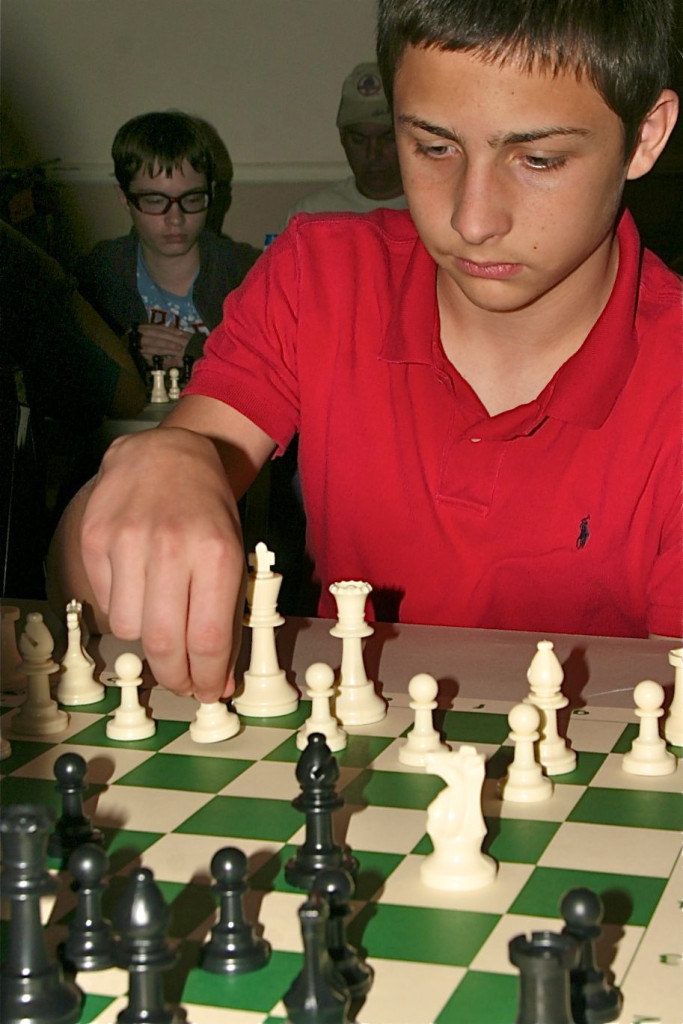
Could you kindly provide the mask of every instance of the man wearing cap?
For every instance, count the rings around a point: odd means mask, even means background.
[[[367,213],[379,207],[402,209],[406,206],[400,174],[391,113],[383,89],[377,65],[373,63],[361,63],[354,68],[344,81],[336,122],[344,150],[353,175],[343,180],[332,183],[302,198],[288,213],[287,221],[296,213],[347,212]]]

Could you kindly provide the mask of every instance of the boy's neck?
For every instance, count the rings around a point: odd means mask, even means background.
[[[580,269],[588,272],[576,274],[535,303],[523,309],[507,312],[483,310],[467,300],[454,282],[441,271],[437,271],[437,296],[441,325],[441,341],[447,358],[471,386],[491,416],[533,401],[538,396],[557,371],[582,345],[609,299],[618,269],[618,243],[615,237],[590,258]]]
[[[183,296],[187,294],[199,270],[200,262],[199,245],[195,244],[188,252],[172,256],[165,256],[149,249],[141,242],[142,252],[145,264],[150,275],[156,284],[163,289],[175,295]]]

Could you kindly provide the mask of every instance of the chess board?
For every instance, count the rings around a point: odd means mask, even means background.
[[[373,988],[354,1019],[362,1024],[512,1024],[516,1015],[518,976],[508,959],[507,942],[515,935],[541,929],[560,930],[559,906],[562,895],[577,884],[597,890],[605,903],[605,924],[598,948],[599,965],[612,972],[625,997],[621,1024],[682,1024],[681,878],[675,878],[683,816],[680,764],[674,775],[651,778],[626,775],[619,762],[637,731],[631,711],[587,706],[576,710],[561,722],[579,756],[575,772],[557,778],[551,800],[527,806],[500,802],[496,786],[511,756],[506,716],[511,704],[456,698],[451,707],[437,712],[437,723],[451,744],[472,743],[488,757],[483,807],[488,829],[484,847],[500,864],[495,884],[472,893],[448,893],[426,888],[420,881],[419,865],[432,846],[426,831],[426,808],[444,784],[439,778],[399,763],[396,748],[413,721],[406,694],[385,694],[389,700],[388,718],[374,726],[350,729],[349,747],[338,755],[344,808],[335,815],[335,838],[349,843],[360,863],[348,940],[362,950],[375,971]],[[179,960],[165,977],[167,999],[182,1005],[193,1024],[273,1024],[287,1019],[281,999],[302,964],[298,909],[305,897],[284,881],[284,864],[304,835],[303,818],[289,803],[297,795],[295,731],[310,711],[305,700],[294,715],[278,719],[248,719],[238,736],[214,745],[196,745],[187,733],[196,705],[153,686],[146,695],[159,725],[152,739],[124,744],[106,739],[105,724],[118,699],[111,690],[101,704],[72,709],[68,730],[54,741],[21,740],[11,733],[12,698],[2,707],[4,735],[12,741],[12,755],[0,763],[1,803],[36,802],[60,810],[51,766],[63,751],[79,751],[89,764],[85,810],[104,833],[112,871],[103,906],[109,915],[131,870],[140,863],[151,868],[172,910],[171,938]],[[217,848],[238,845],[249,857],[251,887],[244,901],[249,919],[259,922],[274,951],[268,966],[256,973],[230,977],[209,974],[196,968],[198,951],[217,914],[208,866]],[[116,968],[76,976],[86,996],[81,1022],[113,1022],[126,1001],[127,973]],[[51,949],[63,939],[75,899],[65,872],[49,862],[61,885],[42,907]]]

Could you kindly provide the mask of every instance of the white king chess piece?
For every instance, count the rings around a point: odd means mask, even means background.
[[[434,852],[426,857],[421,865],[421,879],[427,886],[446,891],[465,891],[476,890],[493,882],[497,872],[497,862],[480,849],[487,831],[481,805],[485,768],[485,757],[472,746],[464,744],[456,751],[428,754],[426,760],[426,772],[438,775],[448,784],[429,805],[427,813],[427,831],[433,843]]]
[[[94,661],[84,653],[82,644],[81,623],[82,604],[73,599],[66,605],[67,638],[67,650],[61,664],[61,675],[57,690],[57,697],[60,703],[67,706],[87,705],[98,702],[104,698],[106,687],[94,680]]]
[[[298,708],[299,694],[295,687],[290,684],[278,663],[275,639],[275,628],[283,624],[285,619],[277,612],[277,599],[282,581],[282,575],[271,571],[276,557],[263,542],[259,542],[248,560],[251,570],[247,583],[247,598],[248,612],[243,621],[252,631],[251,655],[249,668],[244,674],[244,684],[242,692],[231,702],[239,715],[249,717],[277,717],[293,713]]]
[[[375,630],[365,621],[365,603],[372,588],[369,583],[358,581],[343,581],[329,585],[329,589],[336,601],[339,621],[330,629],[330,635],[342,639],[342,659],[339,677],[339,687],[335,704],[335,714],[344,726],[370,725],[381,720],[386,716],[387,704],[377,693],[373,684],[367,677],[362,654],[362,639],[373,634]]]

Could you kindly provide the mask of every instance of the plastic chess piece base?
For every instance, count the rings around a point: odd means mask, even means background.
[[[104,699],[105,693],[105,688],[102,684],[92,681],[83,686],[79,686],[77,690],[73,687],[74,692],[69,692],[72,686],[59,686],[57,690],[57,696],[60,703],[65,706],[74,706],[87,705],[97,703]]]
[[[146,739],[154,735],[156,728],[155,721],[147,718],[143,711],[143,719],[141,722],[139,714],[118,716],[124,721],[109,720],[106,725],[106,734],[108,738],[120,741],[130,741]]]
[[[556,745],[557,749],[548,749],[542,741],[539,748],[539,758],[548,776],[563,775],[573,772],[576,768],[576,753],[565,746],[564,741],[560,739],[559,743]]]
[[[431,854],[422,862],[420,873],[422,882],[429,887],[444,891],[473,891],[491,884],[496,877],[498,866],[494,859],[485,854],[480,854],[468,864],[455,857],[449,857],[445,851],[443,855]]]
[[[244,688],[241,695],[232,701],[233,706],[240,716],[262,718],[281,717],[297,711],[299,700],[298,692],[289,684],[283,671],[271,676],[254,675],[248,671],[244,673]]]
[[[68,713],[59,709],[55,701],[51,700],[48,704],[42,704],[34,706],[24,704],[13,718],[11,723],[13,731],[21,735],[40,736],[47,736],[56,735],[63,732],[68,728],[70,717]]]
[[[193,742],[206,744],[226,740],[236,735],[240,730],[240,721],[237,715],[230,713],[226,705],[220,702],[199,704],[195,720],[189,725],[189,732]]]
[[[346,725],[369,725],[374,724],[384,719],[387,713],[387,704],[375,691],[373,684],[369,681],[367,686],[341,688],[336,699],[335,710],[338,718]]]
[[[0,1020],[5,1024],[72,1024],[78,1024],[81,1018],[82,994],[76,985],[64,979],[61,974],[61,968],[57,965],[51,965],[42,976],[27,978],[11,978],[3,972],[0,978],[2,985],[2,994],[0,998]]]
[[[511,764],[507,777],[501,781],[500,788],[501,799],[509,802],[526,803],[539,802],[550,799],[554,789],[552,781],[544,775],[539,780],[534,774],[523,771],[515,771]]]
[[[677,761],[675,755],[669,751],[662,752],[657,748],[656,755],[659,760],[651,760],[653,752],[650,744],[641,744],[636,738],[630,751],[623,755],[622,764],[623,770],[631,774],[645,776],[659,776],[671,774],[676,770]]]

